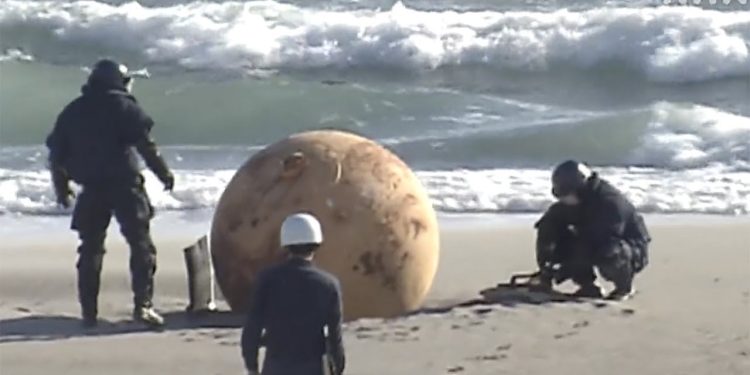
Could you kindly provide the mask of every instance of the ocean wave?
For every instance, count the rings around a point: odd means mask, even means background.
[[[651,108],[651,116],[646,133],[642,136],[639,148],[631,154],[629,163],[644,164],[676,168],[686,168],[703,166],[713,163],[721,163],[729,165],[750,163],[750,118],[728,113],[715,108],[698,105],[675,105],[667,103],[658,103]]]
[[[212,3],[203,1],[165,7],[145,7],[133,2],[117,6],[91,1],[56,2],[6,0],[0,10],[0,30],[3,34],[2,47],[16,49],[43,61],[72,60],[82,64],[99,55],[139,56],[143,63],[195,69],[227,69],[231,70],[345,68],[430,69],[445,67],[479,65],[531,71],[545,71],[568,67],[586,69],[611,65],[634,70],[651,80],[661,82],[689,82],[750,75],[750,11],[718,11],[686,6],[674,7],[611,7],[574,11],[431,11],[411,9],[399,3],[386,10],[328,10],[305,8],[273,1],[233,2]]]
[[[683,171],[668,171],[649,168],[608,168],[599,168],[604,177],[623,190],[641,211],[652,213],[689,213],[739,215],[750,215],[750,168],[742,171],[713,167]],[[443,212],[472,213],[486,212],[503,213],[543,212],[553,201],[549,191],[549,171],[542,169],[505,169],[484,170],[416,171],[417,175],[426,188],[436,209]],[[211,172],[178,170],[176,174],[175,192],[164,192],[159,182],[150,173],[146,173],[146,188],[157,211],[188,210],[214,207],[235,171],[229,170]],[[65,215],[71,212],[57,207],[47,172],[16,171],[0,169],[0,213],[13,213],[31,215]]]
[[[470,112],[461,116],[431,119],[435,121],[447,121],[452,125],[418,135],[382,140],[403,156],[412,160],[427,160],[455,165],[499,165],[504,166],[549,164],[567,158],[576,158],[600,165],[617,166],[646,166],[663,169],[676,170],[707,167],[716,164],[733,167],[750,164],[750,118],[730,113],[714,107],[685,103],[659,102],[646,107],[631,110],[600,112],[554,110],[552,118],[541,118],[540,112],[532,112],[510,120]]]
[[[34,57],[18,49],[9,49],[4,52],[0,54],[0,62],[9,61],[15,61],[30,62],[34,61]]]
[[[164,192],[160,182],[148,172],[143,173],[146,180],[145,186],[155,208],[159,210],[187,210],[211,207],[215,205],[228,182],[235,172],[231,170],[226,170],[213,172],[203,171],[180,170],[176,172],[177,188],[172,192]],[[35,171],[6,169],[0,168],[0,213],[8,212],[37,215],[60,215],[70,213],[71,209],[66,210],[56,205],[56,201],[48,171]],[[80,193],[80,186],[70,183],[75,194]]]
[[[234,168],[266,144],[294,133],[312,128],[330,128],[337,124],[349,124],[349,128],[336,126],[332,127],[355,132],[386,145],[416,169],[488,169],[502,167],[536,168],[549,166],[563,159],[576,158],[596,165],[625,167],[640,166],[671,170],[685,170],[720,165],[730,168],[741,168],[750,164],[750,118],[713,107],[687,103],[659,102],[641,108],[607,111],[588,111],[510,102],[505,107],[459,106],[446,112],[417,98],[413,104],[402,100],[399,105],[420,109],[420,112],[383,111],[377,96],[371,100],[343,102],[338,110],[322,113],[313,105],[296,107],[295,115],[307,128],[286,126],[283,121],[247,119],[247,124],[270,124],[274,126],[224,126],[219,113],[213,119],[215,126],[206,127],[203,122],[176,121],[175,134],[159,133],[157,140],[168,139],[179,142],[183,132],[204,143],[193,146],[182,144],[161,147],[170,165],[178,169],[210,171],[216,169]],[[0,152],[0,167],[21,170],[38,170],[44,166],[46,150],[39,146],[4,147]],[[449,102],[453,97],[443,98],[433,95],[432,103]],[[255,144],[237,144],[238,140],[249,140]]]

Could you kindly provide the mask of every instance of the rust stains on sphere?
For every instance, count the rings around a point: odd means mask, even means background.
[[[279,229],[285,217],[296,212],[308,212],[316,216],[322,224],[324,243],[316,253],[315,264],[339,277],[342,286],[345,320],[363,317],[391,317],[418,308],[429,290],[437,269],[439,253],[439,234],[435,212],[423,187],[407,165],[391,152],[371,140],[350,133],[326,130],[305,132],[293,135],[267,147],[249,159],[235,174],[220,198],[213,220],[210,239],[216,278],[223,294],[234,311],[246,310],[254,279],[260,270],[283,260],[288,254],[279,245]]]

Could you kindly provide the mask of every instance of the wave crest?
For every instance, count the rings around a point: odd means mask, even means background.
[[[750,75],[750,11],[722,12],[691,7],[603,8],[578,11],[560,10],[551,12],[493,11],[426,11],[411,9],[399,3],[386,10],[324,10],[303,8],[271,1],[211,3],[200,2],[164,7],[144,7],[135,2],[114,6],[91,1],[76,1],[65,4],[47,1],[35,2],[8,0],[0,11],[0,29],[4,35],[3,48],[19,48],[43,60],[81,59],[81,49],[88,49],[88,58],[105,53],[121,55],[123,50],[140,56],[146,63],[174,65],[190,69],[311,69],[327,67],[340,68],[434,69],[440,67],[486,65],[503,69],[551,70],[567,65],[581,69],[614,64],[638,71],[653,81],[668,82],[686,82]]]

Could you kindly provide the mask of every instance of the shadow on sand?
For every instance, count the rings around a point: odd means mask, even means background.
[[[17,318],[0,320],[0,344],[18,342],[49,341],[63,340],[78,337],[90,337],[120,335],[142,332],[155,331],[141,324],[130,320],[116,321],[100,320],[96,328],[83,328],[80,319],[76,316],[48,315],[30,315]],[[244,320],[244,316],[227,311],[222,311],[199,313],[187,313],[183,311],[172,311],[164,314],[166,325],[158,331],[173,331],[206,328],[241,328]]]
[[[129,320],[117,321],[100,320],[98,326],[92,329],[82,328],[80,319],[76,316],[48,315],[30,315],[22,317],[0,320],[0,343],[66,340],[70,338],[121,335],[154,330]],[[481,298],[458,302],[452,301],[443,301],[434,307],[425,307],[406,315],[440,314],[449,313],[454,309],[498,305],[512,308],[521,305],[538,305],[568,303],[587,303],[597,308],[607,307],[609,302],[598,299],[580,299],[560,292],[548,293],[535,291],[522,287],[510,287],[504,283],[480,291]],[[241,328],[244,322],[244,316],[230,311],[219,311],[199,313],[188,313],[184,311],[172,311],[164,314],[166,325],[159,331],[174,331],[207,328]]]
[[[586,303],[598,308],[607,307],[610,303],[601,299],[596,299],[578,298],[562,292],[546,292],[536,291],[528,287],[520,286],[512,286],[508,284],[498,284],[498,285],[479,291],[480,298],[457,302],[453,301],[440,303],[435,307],[426,307],[413,312],[411,315],[428,314],[439,314],[448,313],[457,308],[465,308],[479,306],[498,305],[511,308],[517,307],[523,305],[539,305],[569,303]]]

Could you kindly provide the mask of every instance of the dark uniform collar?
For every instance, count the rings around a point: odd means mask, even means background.
[[[89,82],[81,87],[81,91],[83,95],[97,95],[110,94],[127,96],[132,98],[132,96],[127,90],[124,86],[116,85],[104,85],[97,82]]]
[[[288,264],[301,267],[309,266],[313,263],[310,260],[296,256],[290,256],[288,260],[287,261]]]

